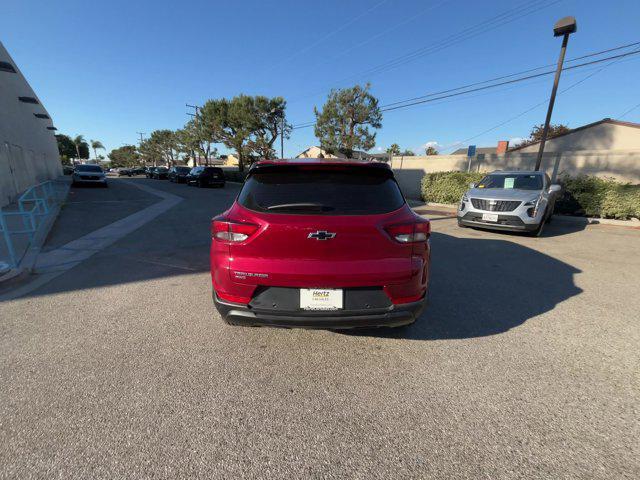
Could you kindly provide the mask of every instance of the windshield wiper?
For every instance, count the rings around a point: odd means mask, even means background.
[[[266,207],[267,210],[298,210],[321,211],[327,211],[334,210],[334,207],[324,205],[317,203],[289,203],[285,204],[281,204],[273,205]]]

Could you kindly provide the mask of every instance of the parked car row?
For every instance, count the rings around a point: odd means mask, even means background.
[[[188,185],[194,185],[202,188],[211,186],[218,187],[224,187],[226,182],[225,176],[223,170],[219,167],[203,166],[199,166],[192,168],[184,166],[174,166],[170,168],[162,167],[148,167],[146,171],[147,178],[158,179],[167,179],[171,182],[176,183],[184,183]]]

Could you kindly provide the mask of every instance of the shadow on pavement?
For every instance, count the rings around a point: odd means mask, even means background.
[[[432,238],[432,257],[429,302],[422,315],[413,325],[398,329],[376,329],[347,332],[346,334],[419,340],[456,339],[487,336],[505,332],[536,316],[552,310],[556,305],[583,292],[574,284],[574,274],[581,273],[578,269],[542,253],[508,240],[459,238],[435,232]]]

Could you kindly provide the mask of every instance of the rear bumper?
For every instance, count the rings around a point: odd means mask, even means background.
[[[352,311],[346,310],[322,312],[301,310],[296,312],[288,311],[273,311],[263,312],[244,305],[227,302],[220,299],[214,291],[213,296],[214,305],[225,321],[232,324],[251,326],[296,327],[303,328],[332,329],[346,329],[380,327],[397,327],[413,323],[421,313],[426,304],[426,297],[419,301],[405,304],[393,305],[385,309],[378,309],[374,312]]]

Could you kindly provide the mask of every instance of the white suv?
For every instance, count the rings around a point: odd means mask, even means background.
[[[462,227],[468,226],[492,229],[528,232],[536,236],[541,234],[545,222],[549,221],[554,209],[556,198],[561,189],[560,185],[552,184],[548,176],[544,172],[534,171],[496,171],[487,175],[477,184],[471,184],[469,190],[463,194],[457,213],[458,225]]]

